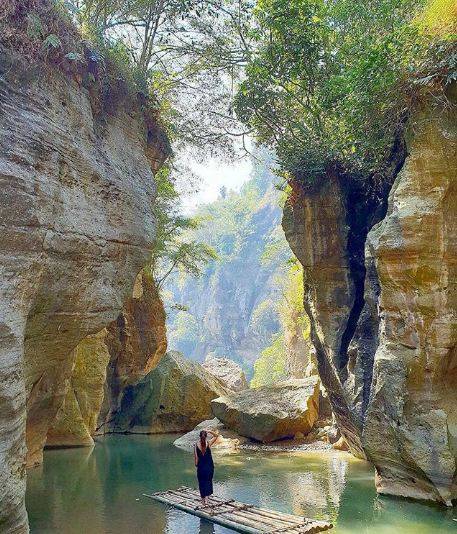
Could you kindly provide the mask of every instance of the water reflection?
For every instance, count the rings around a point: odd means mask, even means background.
[[[210,522],[203,519],[200,519],[199,530],[199,534],[215,534],[215,528],[214,524]]]
[[[44,468],[29,472],[27,497],[32,533],[66,533],[111,534],[139,531],[143,534],[229,534],[228,530],[146,498],[142,494],[185,485],[196,486],[192,454],[172,447],[173,436],[111,436],[100,441],[94,449],[74,449],[46,451]],[[368,465],[341,453],[327,453],[298,455],[249,451],[245,453],[216,458],[215,490],[219,495],[274,509],[332,521],[335,525],[334,534],[364,533],[369,534],[423,534],[433,532],[457,532],[456,512],[412,502],[379,497],[375,493],[372,470]]]

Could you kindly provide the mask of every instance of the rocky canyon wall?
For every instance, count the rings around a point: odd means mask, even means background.
[[[92,446],[94,442],[92,437],[96,432],[99,415],[105,395],[106,371],[110,356],[105,342],[107,333],[106,328],[98,333],[86,337],[77,345],[71,358],[74,362],[70,378],[67,381],[65,398],[47,434],[45,447],[80,446]]]
[[[374,179],[364,182],[330,173],[326,181],[307,188],[294,184],[294,191],[285,208],[283,224],[290,245],[304,267],[305,305],[312,322],[312,340],[316,350],[319,372],[341,430],[354,454],[368,459],[375,465],[378,492],[433,500],[449,504],[457,497],[457,420],[456,281],[457,161],[457,127],[454,107],[435,107],[417,112],[410,120],[405,141],[398,141],[387,177],[380,186]]]
[[[86,337],[76,346],[73,367],[67,383],[65,399],[58,412],[55,420],[47,434],[46,447],[77,446],[91,446],[95,443],[92,436],[110,431],[111,424],[119,409],[125,388],[138,382],[159,363],[167,348],[165,309],[152,277],[145,269],[139,273],[134,284],[133,295],[126,301],[121,312],[116,319],[100,332]]]
[[[167,144],[156,123],[146,122],[138,102],[119,99],[109,102],[108,112],[102,114],[95,108],[89,91],[80,85],[79,81],[45,65],[32,69],[8,50],[1,48],[0,53],[0,219],[2,227],[0,242],[0,343],[2,354],[0,363],[0,483],[2,490],[0,509],[0,531],[5,532],[27,532],[27,519],[24,505],[26,453],[29,466],[41,461],[43,445],[67,392],[76,354],[75,348],[81,340],[101,330],[118,316],[126,299],[131,295],[136,276],[148,259],[154,234],[154,221],[151,208],[155,194],[154,173],[167,155]]]
[[[148,373],[155,368],[167,350],[166,317],[164,306],[151,275],[144,271],[137,276],[132,297],[128,299],[117,319],[109,325],[105,342],[109,352],[109,361],[105,386],[104,404],[99,415],[98,430],[101,434],[108,430],[120,407],[125,388],[139,381]]]

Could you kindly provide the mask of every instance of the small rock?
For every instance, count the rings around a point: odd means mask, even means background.
[[[199,434],[202,429],[207,429],[217,431],[219,432],[219,437],[212,447],[219,452],[226,453],[232,452],[238,449],[240,445],[245,443],[249,440],[228,429],[216,418],[213,419],[204,421],[195,427],[195,429],[182,436],[177,439],[173,443],[176,447],[191,451],[199,439]]]

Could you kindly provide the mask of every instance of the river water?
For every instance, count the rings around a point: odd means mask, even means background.
[[[232,532],[143,497],[142,494],[187,485],[196,486],[192,454],[176,448],[171,443],[176,436],[114,436],[99,439],[95,449],[65,449],[45,451],[44,465],[28,473],[27,503],[32,533],[87,534],[226,534]],[[373,472],[369,465],[340,452],[300,453],[244,452],[221,457],[216,454],[215,494],[273,509],[333,521],[335,534],[416,534],[457,533],[457,511],[400,499],[377,496],[374,487]]]

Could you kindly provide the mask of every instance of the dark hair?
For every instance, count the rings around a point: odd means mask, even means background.
[[[201,430],[200,433],[200,440],[201,450],[204,455],[206,451],[207,443],[206,439],[207,437],[207,431],[205,430]]]

